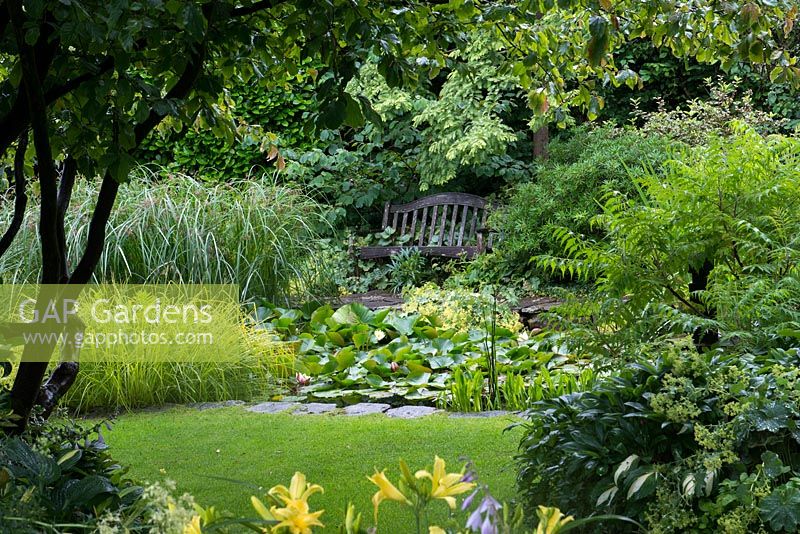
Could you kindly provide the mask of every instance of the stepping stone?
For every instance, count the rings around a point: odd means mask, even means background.
[[[505,410],[489,410],[491,411],[473,412],[451,412],[448,416],[455,418],[489,418],[494,417],[509,416],[513,414],[513,412]]]
[[[248,408],[247,410],[251,412],[260,413],[272,414],[284,412],[300,405],[299,403],[291,402],[264,402]]]
[[[426,406],[416,406],[410,405],[408,406],[403,406],[391,409],[386,411],[386,415],[390,417],[409,419],[418,418],[436,413],[441,411],[435,408]]]
[[[350,405],[344,408],[344,415],[351,416],[358,416],[382,413],[390,409],[392,407],[388,404],[382,403],[357,403],[359,404]]]
[[[332,403],[313,403],[300,404],[298,408],[292,414],[313,415],[325,414],[336,409],[337,405]]]
[[[191,406],[199,410],[203,410],[221,408],[225,407],[238,406],[245,404],[244,401],[238,400],[230,400],[222,402],[209,402],[192,404]]]

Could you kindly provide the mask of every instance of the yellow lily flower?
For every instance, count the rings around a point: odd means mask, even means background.
[[[558,534],[564,525],[574,520],[574,516],[565,516],[558,508],[552,507],[546,507],[540,505],[537,510],[537,514],[539,521],[535,534]]]
[[[324,491],[321,486],[307,483],[305,475],[296,471],[288,488],[282,485],[278,485],[270,489],[268,494],[283,504],[283,507],[272,506],[268,509],[256,496],[251,496],[251,504],[262,519],[270,521],[279,521],[271,529],[274,534],[285,528],[292,534],[311,534],[313,526],[324,526],[318,519],[325,511],[310,512],[308,498],[315,493]],[[263,529],[263,532],[268,532],[268,529]]]
[[[289,506],[297,501],[307,501],[312,494],[319,492],[324,492],[324,489],[319,485],[307,483],[305,475],[300,472],[296,472],[292,478],[289,489],[282,485],[275,486],[268,491],[270,495],[283,502],[285,506]]]
[[[445,500],[451,509],[456,509],[456,499],[452,496],[461,494],[471,490],[475,487],[475,483],[469,482],[462,482],[464,473],[446,473],[446,468],[444,460],[435,455],[433,474],[425,470],[416,471],[415,477],[419,479],[423,478],[427,478],[431,480],[432,486],[431,497]]]
[[[379,490],[373,495],[372,500],[374,507],[374,515],[375,521],[377,524],[378,512],[378,508],[381,502],[386,499],[405,503],[410,505],[411,504],[407,497],[390,482],[386,476],[384,471],[378,472],[377,468],[375,473],[372,477],[367,477],[369,481],[378,486]]]
[[[199,515],[194,515],[188,524],[184,525],[183,534],[202,534],[201,525],[201,519]]]
[[[440,527],[436,526],[429,526],[429,534],[446,534],[446,531]]]
[[[279,523],[273,527],[273,533],[280,531],[283,528],[288,528],[291,534],[312,534],[312,526],[325,527],[318,519],[324,512],[324,510],[311,513],[309,510],[308,503],[304,500],[297,500],[290,505],[283,508],[272,507],[270,510],[271,513]]]

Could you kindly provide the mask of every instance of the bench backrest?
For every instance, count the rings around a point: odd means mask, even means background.
[[[474,246],[478,244],[478,231],[485,227],[488,204],[486,200],[475,195],[464,193],[441,193],[428,196],[406,204],[398,205],[385,204],[382,228],[393,227],[397,236],[408,235],[413,236],[407,246],[446,246],[451,247]]]

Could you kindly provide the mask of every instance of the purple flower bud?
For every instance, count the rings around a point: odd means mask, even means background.
[[[462,477],[461,481],[464,482],[470,483],[476,480],[477,476],[477,475],[474,470],[471,470],[471,469],[466,471]]]
[[[463,511],[470,507],[473,501],[479,490],[476,489],[476,490],[467,497],[464,500],[462,504],[461,509]]]

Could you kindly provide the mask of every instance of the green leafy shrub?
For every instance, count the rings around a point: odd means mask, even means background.
[[[566,273],[597,279],[598,295],[586,300],[577,300],[562,310],[563,326],[572,328],[569,341],[574,350],[620,359],[634,359],[642,346],[682,333],[714,332],[723,344],[734,344],[757,352],[773,347],[791,347],[799,323],[800,281],[798,277],[800,218],[796,207],[800,205],[800,176],[797,165],[800,143],[796,138],[774,136],[765,138],[742,125],[731,138],[712,138],[709,145],[688,150],[664,166],[661,175],[645,174],[639,178],[640,196],[609,195],[597,223],[607,234],[601,241],[565,229],[558,232],[568,257],[540,256],[540,265]]]
[[[697,354],[688,339],[624,367],[618,375],[599,380],[591,390],[541,401],[530,411],[519,457],[519,487],[530,511],[542,496],[569,513],[621,513],[645,523],[651,532],[719,532],[794,531],[800,526],[796,515],[799,445],[797,430],[800,417],[797,350],[776,350],[764,355],[742,354],[732,351],[713,351]]]
[[[639,173],[648,168],[658,169],[667,156],[665,141],[658,137],[647,137],[635,131],[604,126],[596,128],[584,127],[575,129],[570,137],[551,142],[550,160],[538,169],[533,180],[514,187],[504,205],[490,217],[489,225],[498,231],[502,237],[496,244],[496,252],[491,263],[505,265],[507,274],[520,276],[535,273],[535,266],[530,264],[530,259],[537,254],[547,254],[561,249],[553,234],[552,226],[565,226],[577,232],[599,235],[590,222],[601,210],[599,202],[605,191],[631,192],[635,190],[630,173]]]
[[[770,79],[770,69],[766,69],[761,65],[745,63],[734,63],[723,68],[719,63],[702,63],[690,58],[677,58],[667,47],[655,48],[645,40],[635,40],[622,45],[615,55],[615,62],[622,68],[630,68],[638,73],[642,83],[641,87],[633,89],[624,84],[619,87],[604,87],[605,103],[601,117],[624,125],[633,120],[640,127],[641,111],[652,112],[660,110],[671,111],[686,107],[687,102],[709,101],[707,105],[713,106],[716,100],[714,86],[709,87],[708,80],[719,80],[734,84],[738,89],[738,93],[752,99],[745,105],[751,109],[774,114],[786,131],[794,128],[800,121],[800,111],[797,107],[795,91],[778,76]],[[796,52],[800,47],[800,38],[794,31],[785,38],[785,46]],[[695,123],[687,125],[692,129],[703,125]],[[715,116],[721,110],[711,110]],[[723,112],[732,108],[727,104]]]
[[[234,125],[221,131],[199,121],[195,127],[179,132],[164,128],[145,141],[141,150],[140,162],[158,166],[157,171],[164,176],[186,173],[217,181],[227,182],[261,172],[272,164],[271,147],[311,148],[314,141],[313,136],[304,129],[308,114],[316,109],[313,83],[299,77],[283,86],[267,87],[257,83],[243,83],[227,88],[225,105],[231,113]]]
[[[166,282],[238,284],[244,298],[255,295],[284,299],[293,292],[299,292],[319,274],[313,260],[318,232],[326,225],[317,204],[301,193],[264,179],[217,185],[203,184],[184,175],[168,181],[153,181],[141,177],[121,187],[117,204],[108,225],[105,248],[96,272],[96,280],[105,282],[156,283]],[[28,211],[19,236],[0,262],[0,272],[6,282],[32,282],[37,281],[40,267],[29,251],[37,246],[35,219],[38,209],[33,205]],[[85,243],[89,215],[98,184],[82,180],[76,185],[67,219],[66,240],[76,243]],[[0,218],[7,225],[12,213],[6,210]],[[69,262],[74,265],[79,257],[69,257]],[[73,247],[71,253],[79,254],[78,247]]]
[[[102,439],[101,431],[103,424],[85,427],[66,423],[57,425],[33,425],[24,436],[0,436],[0,533],[38,533],[48,531],[59,532],[98,525],[101,516],[107,513],[120,513],[134,506],[143,490],[126,477],[126,470],[113,461]]]
[[[389,273],[392,289],[395,293],[400,292],[405,288],[417,286],[424,278],[427,264],[426,259],[417,248],[412,247],[401,250],[398,254],[393,255],[390,260]]]
[[[777,133],[783,129],[786,121],[782,118],[757,108],[754,104],[751,91],[740,89],[740,83],[736,81],[726,83],[720,80],[713,85],[709,79],[709,97],[705,99],[692,99],[684,105],[669,110],[661,100],[657,110],[648,112],[633,111],[637,118],[642,124],[641,130],[648,135],[657,134],[679,142],[691,145],[705,144],[711,136],[729,136],[735,133],[733,125],[736,121],[743,122],[763,135]]]

